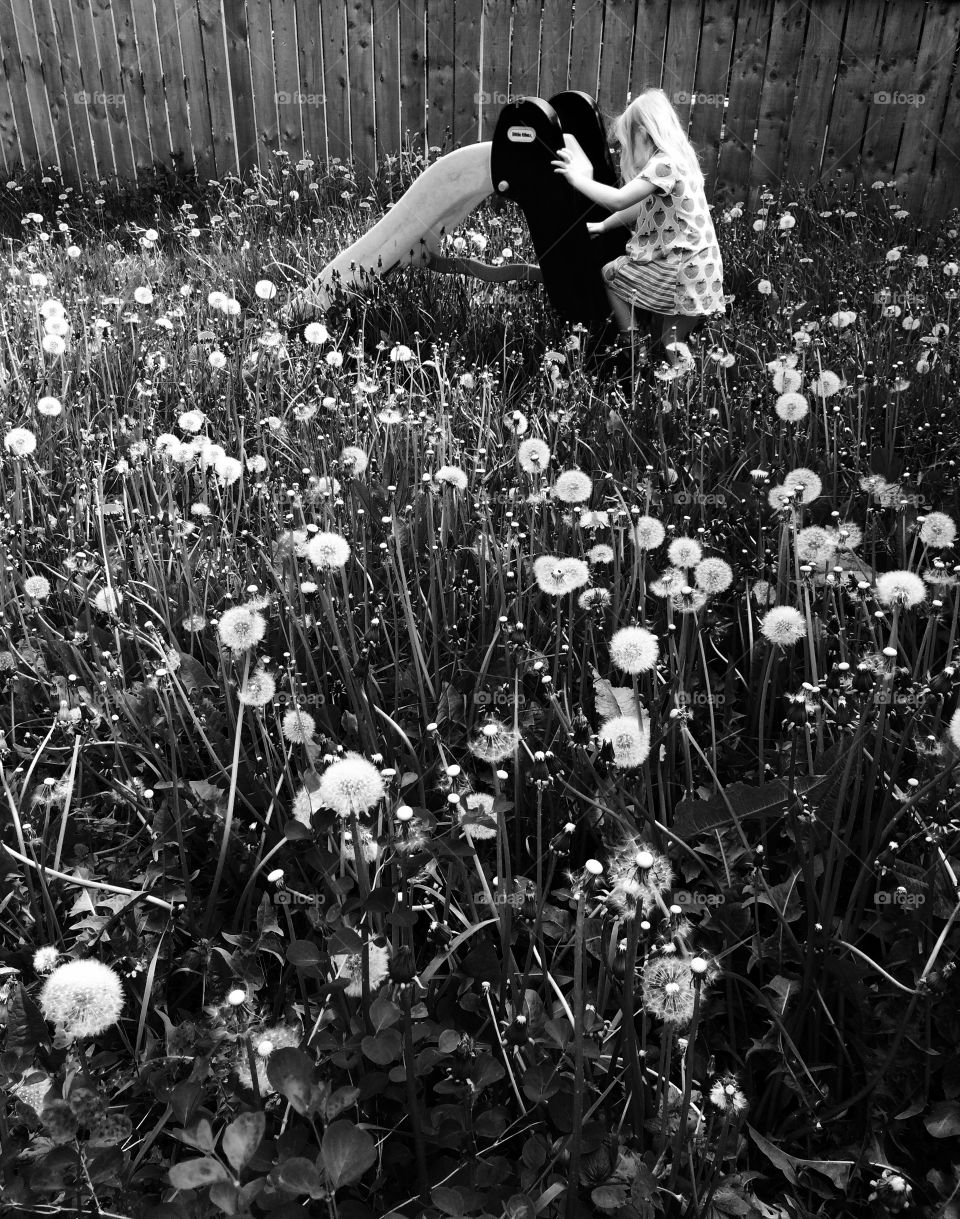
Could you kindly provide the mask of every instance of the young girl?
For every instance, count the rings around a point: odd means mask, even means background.
[[[600,222],[588,225],[591,235],[636,221],[626,254],[604,265],[603,272],[611,307],[622,334],[629,339],[638,319],[651,326],[653,345],[683,339],[709,315],[724,312],[721,256],[704,192],[704,180],[698,159],[666,94],[658,88],[644,89],[617,118],[614,129],[620,144],[620,167],[624,186],[617,188],[595,182],[585,159],[563,149],[552,164],[583,195],[615,213]]]

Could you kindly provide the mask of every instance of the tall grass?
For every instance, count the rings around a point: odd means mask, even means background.
[[[172,1215],[302,1213],[305,1197],[334,1215],[758,1215],[952,1213],[957,1185],[949,1151],[957,1129],[957,623],[956,228],[920,228],[887,188],[842,197],[829,188],[717,213],[731,307],[654,373],[624,385],[595,360],[593,335],[561,326],[535,285],[487,286],[412,270],[370,284],[295,337],[275,326],[286,297],[396,199],[420,166],[412,154],[387,164],[365,198],[344,166],[284,165],[246,188],[233,181],[126,205],[25,182],[9,189],[0,379],[4,417],[0,659],[6,1025],[2,1157],[11,1212]],[[73,1036],[49,990],[66,958],[98,958],[122,978],[125,1008],[111,1020],[98,993],[76,999],[106,1026]],[[490,206],[452,237],[490,260],[532,256],[519,215]]]

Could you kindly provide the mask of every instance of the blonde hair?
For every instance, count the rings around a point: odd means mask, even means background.
[[[613,129],[621,147],[620,165],[624,182],[630,182],[643,168],[643,162],[638,162],[638,142],[642,133],[646,133],[657,151],[665,154],[677,170],[694,186],[703,187],[704,179],[697,153],[682,127],[678,116],[666,93],[658,88],[646,88],[631,101],[614,122]]]

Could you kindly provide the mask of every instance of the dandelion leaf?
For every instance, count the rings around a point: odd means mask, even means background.
[[[800,1159],[789,1155],[765,1139],[748,1123],[747,1128],[758,1147],[775,1167],[779,1169],[791,1184],[796,1185],[800,1184],[797,1174],[797,1170],[809,1169],[828,1178],[840,1190],[846,1189],[855,1161],[827,1161]]]

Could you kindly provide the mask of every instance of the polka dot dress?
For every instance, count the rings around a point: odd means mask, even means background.
[[[695,316],[724,313],[723,270],[719,247],[703,188],[686,182],[664,153],[657,153],[648,161],[638,178],[653,183],[657,189],[642,201],[632,237],[627,245],[627,253],[604,266],[604,278],[614,292],[628,303],[657,313]]]

